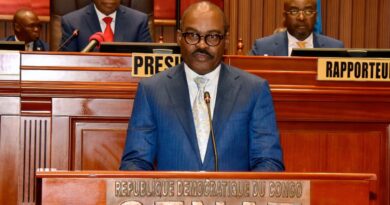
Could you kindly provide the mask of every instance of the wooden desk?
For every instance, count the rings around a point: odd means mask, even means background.
[[[376,179],[374,174],[347,174],[305,173],[271,173],[227,172],[129,172],[118,171],[114,172],[79,171],[77,172],[37,172],[38,186],[37,204],[47,205],[74,204],[117,204],[128,200],[141,202],[139,204],[154,204],[158,201],[162,204],[174,204],[167,201],[176,202],[175,204],[194,204],[191,202],[199,202],[196,204],[218,204],[230,205],[228,204],[266,204],[266,202],[293,204],[297,203],[304,205],[310,204],[315,205],[327,204],[338,205],[364,205],[373,204],[371,185]],[[215,191],[213,197],[210,190],[219,190],[213,186],[213,182],[227,185],[220,189],[225,193],[220,195]],[[140,184],[145,187],[141,192]]]
[[[131,55],[110,54],[49,53],[23,53],[1,54],[0,95],[1,132],[0,137],[0,159],[5,163],[0,163],[0,203],[4,204],[8,202],[35,203],[34,170],[39,167],[52,168],[63,170],[117,170],[124,145],[126,129],[139,79],[131,77]],[[225,56],[225,62],[239,67],[269,80],[273,96],[287,171],[298,172],[316,172],[375,173],[378,179],[373,186],[379,204],[389,205],[390,198],[390,139],[390,86],[384,83],[320,82],[316,80],[316,58]],[[6,75],[4,71],[14,73]]]

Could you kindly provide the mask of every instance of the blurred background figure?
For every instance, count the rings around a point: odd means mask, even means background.
[[[47,43],[39,39],[42,25],[36,13],[29,9],[25,8],[17,11],[14,15],[13,19],[13,23],[14,35],[9,36],[3,40],[10,41],[25,41],[25,51],[48,51],[49,47]]]
[[[262,38],[256,40],[250,52],[251,55],[287,56],[290,56],[293,48],[343,48],[344,46],[343,42],[333,38],[319,34],[313,32],[317,18],[317,0],[284,0],[284,10],[283,14],[284,20],[284,25],[287,31],[277,32],[272,35]]]
[[[104,41],[109,42],[113,41],[116,42],[151,42],[152,40],[149,30],[148,23],[148,16],[144,13],[127,7],[120,4],[120,0],[93,0],[93,2],[78,10],[69,13],[63,16],[61,24],[62,30],[62,39],[60,45],[67,40],[77,28],[79,31],[78,37],[71,41],[67,46],[62,49],[64,51],[81,51],[89,42],[90,36],[97,32],[104,32]]]

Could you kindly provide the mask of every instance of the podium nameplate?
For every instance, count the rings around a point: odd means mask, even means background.
[[[260,180],[238,179],[159,179],[145,178],[119,179],[107,179],[106,183],[107,185],[106,192],[107,200],[107,204],[114,205],[143,205],[147,204],[162,205],[207,205],[211,204],[222,205],[266,205],[270,204],[275,205],[310,205],[310,180]]]

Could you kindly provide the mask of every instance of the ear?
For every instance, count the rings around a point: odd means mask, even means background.
[[[13,26],[14,26],[14,30],[18,32],[20,32],[22,28],[18,23],[14,23]]]
[[[285,22],[287,17],[287,13],[284,11],[282,12],[283,18],[284,23]]]

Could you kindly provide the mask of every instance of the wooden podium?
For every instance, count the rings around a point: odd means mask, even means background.
[[[107,205],[126,204],[186,205],[195,204],[212,204],[227,205],[234,204],[253,205],[270,204],[331,205],[365,205],[372,204],[375,199],[371,198],[374,194],[372,189],[373,183],[376,179],[375,174],[353,174],[301,173],[264,173],[242,172],[148,172],[94,171],[56,172],[37,172],[37,205],[82,204]]]
[[[36,191],[35,182],[35,170],[39,168],[55,168],[59,170],[117,170],[124,145],[128,121],[131,114],[133,101],[139,79],[131,76],[131,55],[127,54],[75,53],[50,53],[8,52],[0,52],[0,161],[5,163],[0,163],[0,204],[34,204]],[[373,185],[378,205],[390,205],[390,87],[388,83],[363,82],[325,82],[316,80],[317,58],[224,56],[225,63],[239,67],[249,72],[267,79],[270,83],[284,155],[286,171],[291,172],[358,173],[376,173],[377,179]]]

